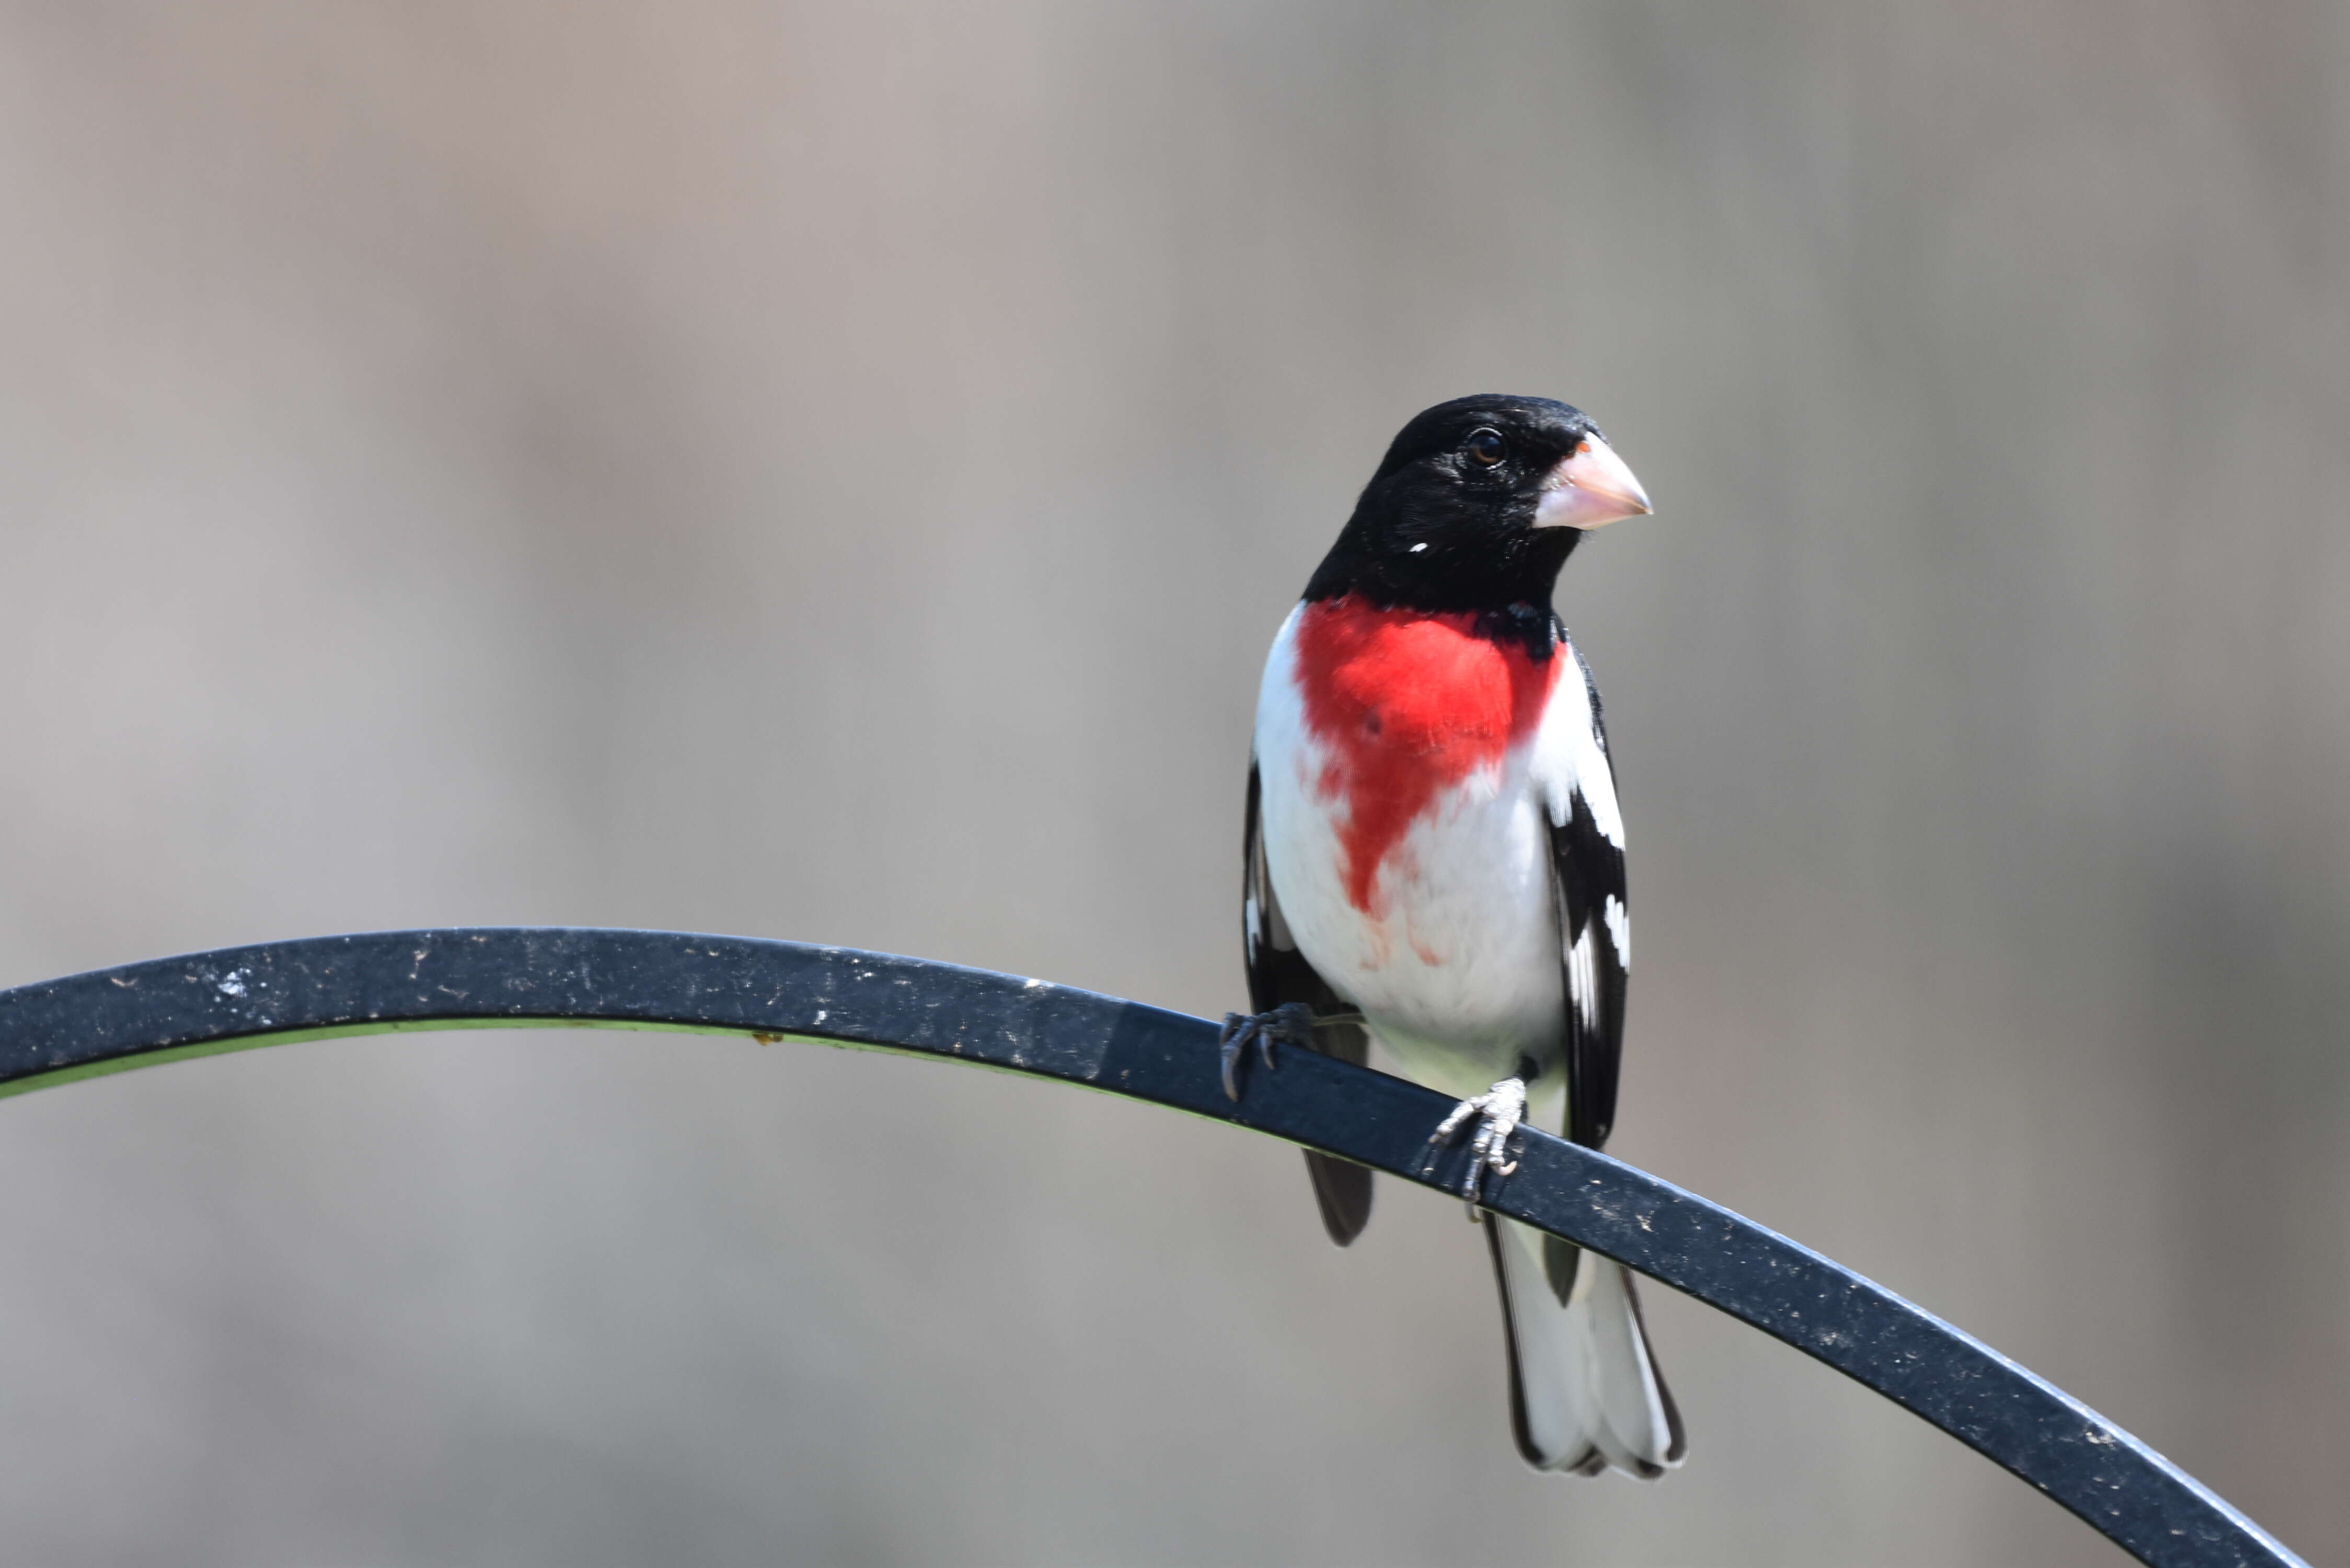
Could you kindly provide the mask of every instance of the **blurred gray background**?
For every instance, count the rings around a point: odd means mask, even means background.
[[[861,945],[1028,972],[1208,1012],[1242,997],[1234,899],[1246,737],[1262,651],[1394,429],[1425,403],[1479,389],[1555,393],[1592,410],[1659,502],[1572,562],[1559,600],[1604,685],[1624,776],[1640,935],[1617,1152],[1825,1250],[1961,1324],[2130,1427],[2318,1562],[2350,1555],[2350,11],[2324,4],[1141,5],[6,2],[0,36],[0,984],[228,942],[425,923],[550,922],[694,928]],[[1759,1335],[1655,1289],[1650,1322],[1694,1433],[1689,1467],[1656,1488],[1534,1477],[1513,1457],[1487,1265],[1456,1204],[1390,1186],[1363,1244],[1329,1249],[1291,1149],[1101,1097],[931,1065],[697,1038],[477,1033],[307,1045],[88,1084],[0,1107],[0,1555],[22,1563],[2112,1563],[2116,1553],[1960,1447]],[[869,1145],[850,1108],[879,1104],[902,1138]]]

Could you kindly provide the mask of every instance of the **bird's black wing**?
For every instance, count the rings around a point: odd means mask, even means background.
[[[1566,1006],[1565,1057],[1569,1098],[1567,1137],[1575,1143],[1598,1149],[1612,1130],[1617,1090],[1628,973],[1629,925],[1621,820],[1599,695],[1580,654],[1565,642],[1586,690],[1593,747],[1583,753],[1566,794],[1565,821],[1552,819],[1550,836],[1560,919]],[[1559,1237],[1542,1237],[1544,1275],[1561,1305],[1571,1303],[1581,1250]],[[1648,1367],[1670,1440],[1663,1463],[1678,1463],[1687,1443],[1677,1404],[1652,1362]],[[1638,1336],[1645,1347],[1637,1292],[1627,1272],[1620,1279]],[[1521,1447],[1529,1446],[1521,1424]]]
[[[1628,969],[1628,919],[1623,846],[1602,829],[1590,796],[1605,790],[1607,821],[1620,823],[1598,694],[1578,653],[1575,671],[1586,685],[1595,747],[1568,791],[1565,821],[1552,820],[1550,837],[1560,912],[1566,1004],[1566,1064],[1569,1109],[1567,1135],[1572,1141],[1596,1148],[1604,1146],[1615,1116]],[[1595,765],[1603,776],[1586,777]]]
[[[1252,1011],[1261,1014],[1287,1003],[1305,1002],[1317,1013],[1351,1012],[1300,950],[1283,917],[1272,886],[1263,841],[1259,772],[1252,758],[1247,791],[1244,835],[1243,942]],[[1348,1245],[1367,1226],[1372,1203],[1372,1172],[1365,1167],[1309,1151],[1305,1156],[1327,1234],[1339,1246]],[[1360,1066],[1367,1061],[1367,1035],[1358,1023],[1319,1024],[1315,1031],[1315,1048]]]

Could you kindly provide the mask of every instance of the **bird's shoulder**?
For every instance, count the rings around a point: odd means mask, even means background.
[[[1574,817],[1578,796],[1596,832],[1620,851],[1623,845],[1623,831],[1598,688],[1588,665],[1563,623],[1555,627],[1556,658],[1561,664],[1534,740],[1530,770],[1531,782],[1540,793],[1553,826],[1565,828]]]

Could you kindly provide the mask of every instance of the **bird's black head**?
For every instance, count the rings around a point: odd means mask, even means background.
[[[1558,572],[1586,529],[1650,510],[1645,493],[1586,415],[1567,404],[1545,399],[1484,394],[1443,402],[1416,416],[1396,437],[1343,532],[1308,586],[1305,598],[1318,601],[1353,593],[1380,606],[1439,612],[1507,612],[1520,607],[1536,611],[1548,628],[1548,601]]]

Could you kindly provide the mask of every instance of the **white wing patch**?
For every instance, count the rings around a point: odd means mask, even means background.
[[[1583,798],[1600,834],[1619,850],[1624,847],[1624,832],[1609,765],[1587,723],[1576,730],[1576,744],[1572,754],[1575,770],[1573,790]]]
[[[1628,914],[1620,899],[1611,892],[1604,904],[1603,917],[1614,946],[1619,966],[1628,971],[1630,965],[1629,930]]]
[[[1571,667],[1562,670],[1540,742],[1544,804],[1554,825],[1564,827],[1572,817],[1574,796],[1581,796],[1599,834],[1618,849],[1624,848],[1625,836],[1610,764],[1597,740],[1580,664],[1566,648],[1561,648]]]
[[[1596,1032],[1600,1026],[1599,1008],[1600,1001],[1596,968],[1595,944],[1590,926],[1586,923],[1568,950],[1567,979],[1571,998],[1586,1029]]]

